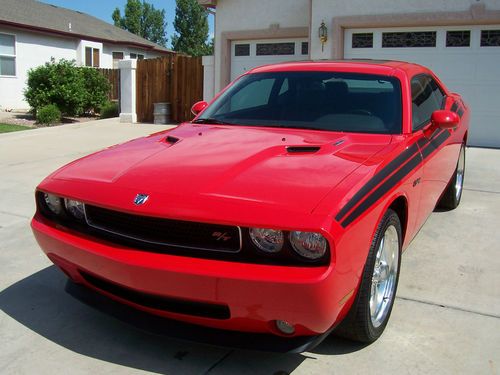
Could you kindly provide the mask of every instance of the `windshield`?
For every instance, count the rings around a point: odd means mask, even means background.
[[[216,100],[195,122],[207,123],[313,129],[331,131],[395,134],[401,133],[401,91],[399,81],[393,77],[353,73],[325,72],[271,72],[250,74],[242,77]]]

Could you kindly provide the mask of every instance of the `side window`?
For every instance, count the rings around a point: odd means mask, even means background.
[[[432,77],[428,75],[416,75],[411,82],[412,106],[412,126],[413,130],[416,130],[428,123],[433,112],[442,108],[444,97],[442,90]]]
[[[0,34],[0,76],[16,76],[16,52],[15,37],[14,35]]]
[[[267,78],[254,81],[250,83],[243,89],[236,93],[231,99],[230,112],[237,111],[260,106],[268,104],[270,96],[275,80],[274,78]]]

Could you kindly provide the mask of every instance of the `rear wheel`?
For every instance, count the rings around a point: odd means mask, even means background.
[[[438,207],[451,210],[456,208],[460,203],[462,194],[465,171],[465,144],[462,144],[460,151],[459,157],[457,163],[456,169],[445,191],[438,204]]]
[[[401,252],[401,224],[398,216],[393,210],[389,209],[378,225],[367,259],[358,293],[351,309],[347,316],[337,329],[336,334],[359,342],[371,343],[380,337],[386,326],[390,316],[394,302],[399,276]]]

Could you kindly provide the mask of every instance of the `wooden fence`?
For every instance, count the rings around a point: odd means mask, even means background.
[[[102,69],[98,69],[98,70],[101,74],[107,78],[111,85],[111,89],[109,93],[108,98],[109,100],[118,101],[119,101],[120,97],[120,70],[118,69],[108,69],[100,68]]]
[[[190,111],[191,106],[197,101],[202,100],[203,94],[203,69],[201,57],[193,57],[176,54],[170,54],[164,57],[155,59],[138,60],[137,65],[136,77],[137,81],[136,106],[137,117],[139,122],[153,122],[154,103],[161,102],[166,102],[171,104],[171,110],[170,117],[173,122],[189,121],[193,117]]]

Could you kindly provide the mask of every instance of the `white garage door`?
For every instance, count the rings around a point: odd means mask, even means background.
[[[308,42],[306,38],[300,39],[272,39],[258,40],[236,41],[232,42],[231,49],[231,81],[248,70],[258,66],[289,61],[308,60]]]
[[[365,29],[350,29],[345,31],[345,58],[391,59],[414,62],[426,66],[435,72],[451,91],[460,93],[471,108],[471,125],[468,144],[479,146],[500,147],[500,25],[495,26],[478,26],[407,28]]]

